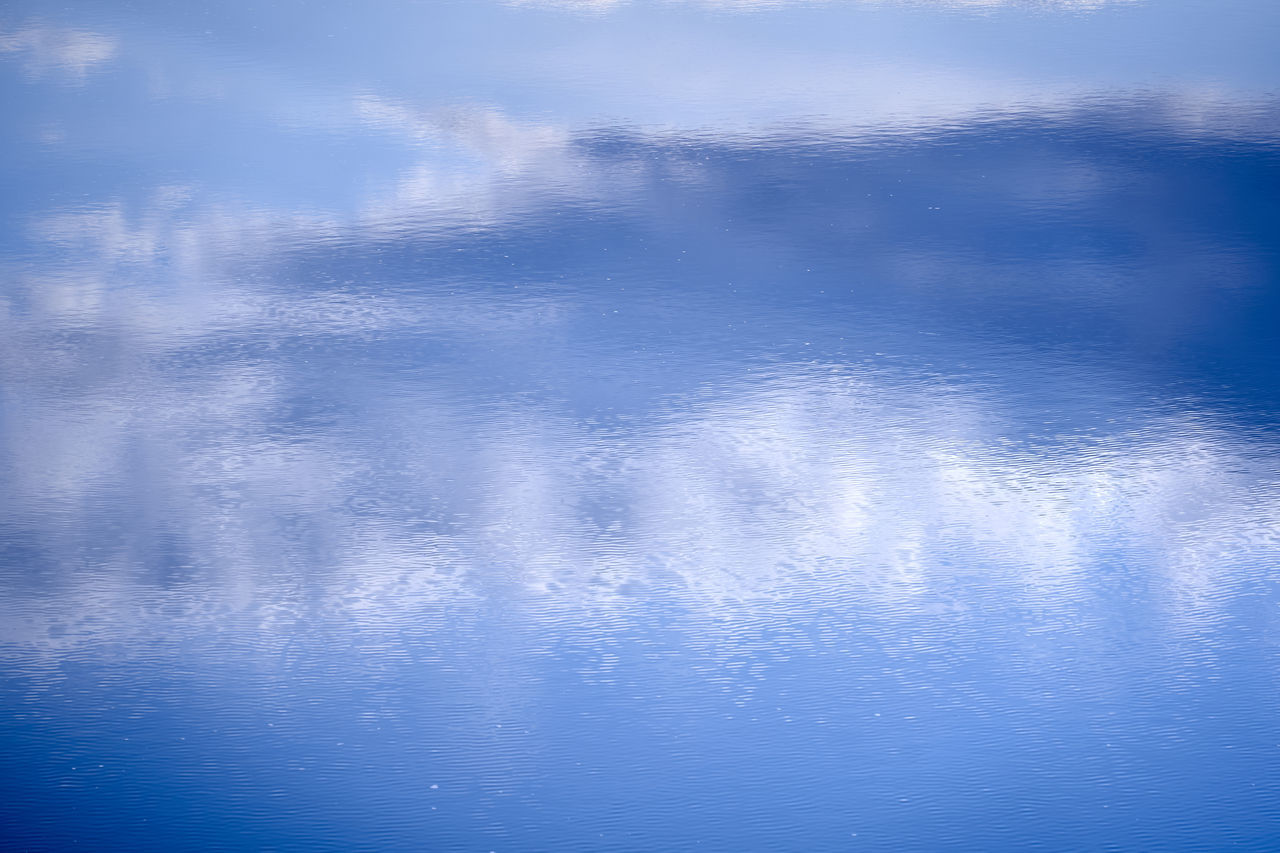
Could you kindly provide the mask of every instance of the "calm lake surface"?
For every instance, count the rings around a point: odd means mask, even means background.
[[[545,851],[1276,851],[1280,840],[1280,4],[1262,0],[803,2],[386,2],[56,3],[9,0],[0,18],[0,847],[6,850]]]

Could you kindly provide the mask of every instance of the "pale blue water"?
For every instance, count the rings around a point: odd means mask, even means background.
[[[43,4],[19,1],[0,9],[0,735],[0,847],[6,850],[819,851],[1268,851],[1280,847],[1280,6],[1265,2],[491,3]]]

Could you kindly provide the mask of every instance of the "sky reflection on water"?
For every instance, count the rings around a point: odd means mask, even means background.
[[[9,8],[0,19],[0,88],[8,105],[0,243],[0,745],[0,825],[15,849],[171,849],[710,850],[1275,849],[1277,830],[1278,449],[1276,9],[1259,3],[586,3],[343,5]]]

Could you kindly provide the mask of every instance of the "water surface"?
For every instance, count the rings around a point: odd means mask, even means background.
[[[583,851],[720,850],[1273,850],[1280,845],[1280,345],[1279,11],[1263,2],[708,3],[219,4],[209,9],[11,2],[0,16],[0,173],[0,785],[0,827],[6,849]]]

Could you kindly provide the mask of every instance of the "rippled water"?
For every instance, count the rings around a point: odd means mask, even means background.
[[[391,4],[44,4],[15,0],[0,11],[0,217],[0,824],[4,849],[583,851],[721,850],[1276,850],[1280,844],[1280,98],[1280,6],[1243,2],[555,2]]]

